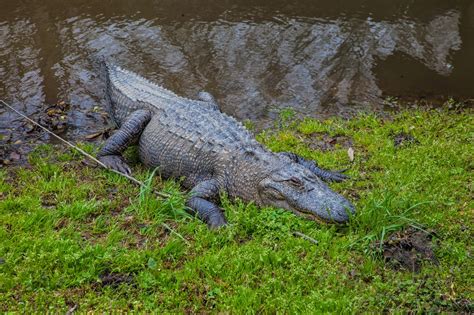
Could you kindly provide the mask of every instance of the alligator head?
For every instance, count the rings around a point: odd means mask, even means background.
[[[320,179],[310,171],[302,166],[295,163],[290,163],[273,172],[259,183],[259,193],[262,204],[287,209],[299,215],[309,219],[319,220],[342,223],[348,221],[349,217],[349,213],[355,213],[353,205],[342,196],[333,191]]]

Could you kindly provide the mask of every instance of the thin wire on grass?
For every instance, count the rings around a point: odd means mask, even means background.
[[[185,239],[182,235],[175,231],[175,230],[165,223],[161,223],[162,226],[167,229],[173,234],[174,234],[180,238],[185,244],[189,246],[191,245],[190,242]]]
[[[147,194],[148,194],[153,191],[151,186],[152,184],[153,178],[155,174],[158,169],[158,167],[154,169],[153,169],[145,181],[143,186],[140,188],[140,192],[139,196],[140,202],[144,202]],[[189,246],[191,245],[188,240],[187,240],[180,234],[167,224],[163,222],[159,223],[172,234],[173,234],[180,238],[185,244]]]
[[[57,135],[45,127],[30,118],[17,110],[2,100],[0,100],[5,106],[33,124],[45,131],[70,147],[76,150],[102,167],[110,171],[125,177],[134,183],[142,187],[146,186],[145,184],[132,176],[110,168],[106,165],[82,149],[68,141]],[[152,190],[155,194],[161,197],[165,198],[169,198],[171,195],[163,193],[155,190]]]

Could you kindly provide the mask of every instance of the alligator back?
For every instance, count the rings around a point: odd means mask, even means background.
[[[238,156],[248,151],[266,151],[243,126],[239,121],[213,108],[207,102],[188,99],[180,96],[141,77],[136,74],[116,66],[107,65],[107,96],[112,115],[119,126],[130,113],[139,109],[149,109],[154,115],[140,137],[139,146],[140,160],[149,167],[158,167],[163,177],[186,177],[185,186],[191,186],[203,178],[229,171],[233,160]]]
[[[118,126],[120,126],[125,118],[131,113],[138,109],[147,109],[153,112],[160,108],[165,108],[169,106],[187,106],[191,104],[200,105],[205,102],[189,99],[181,97],[170,91],[130,71],[123,69],[118,66],[104,62],[104,70],[106,73],[106,91],[107,109]]]

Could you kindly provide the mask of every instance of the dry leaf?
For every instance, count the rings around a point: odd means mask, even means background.
[[[100,132],[93,133],[86,136],[84,137],[88,140],[90,140],[96,138],[100,136],[104,133],[104,131],[100,131]]]
[[[16,152],[11,152],[9,158],[11,160],[19,160],[21,158],[20,154],[19,154]]]

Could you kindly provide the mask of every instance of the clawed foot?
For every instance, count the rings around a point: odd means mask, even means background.
[[[218,215],[215,215],[208,218],[207,224],[209,228],[214,230],[217,229],[224,227],[227,225],[227,222],[222,214]]]
[[[104,164],[109,168],[125,174],[129,175],[131,174],[131,170],[129,166],[127,164],[122,156],[116,155],[106,155],[98,158],[100,162]]]
[[[350,178],[350,177],[342,173],[343,172],[346,170],[338,171],[331,171],[327,170],[319,169],[319,172],[316,172],[316,175],[320,177],[322,180],[327,181],[337,182],[341,182]]]
[[[281,152],[280,155],[293,161],[305,167],[317,176],[324,181],[340,182],[351,177],[341,174],[347,170],[336,171],[332,171],[321,169],[316,162],[311,160],[307,160],[304,158],[294,153],[288,152]]]

